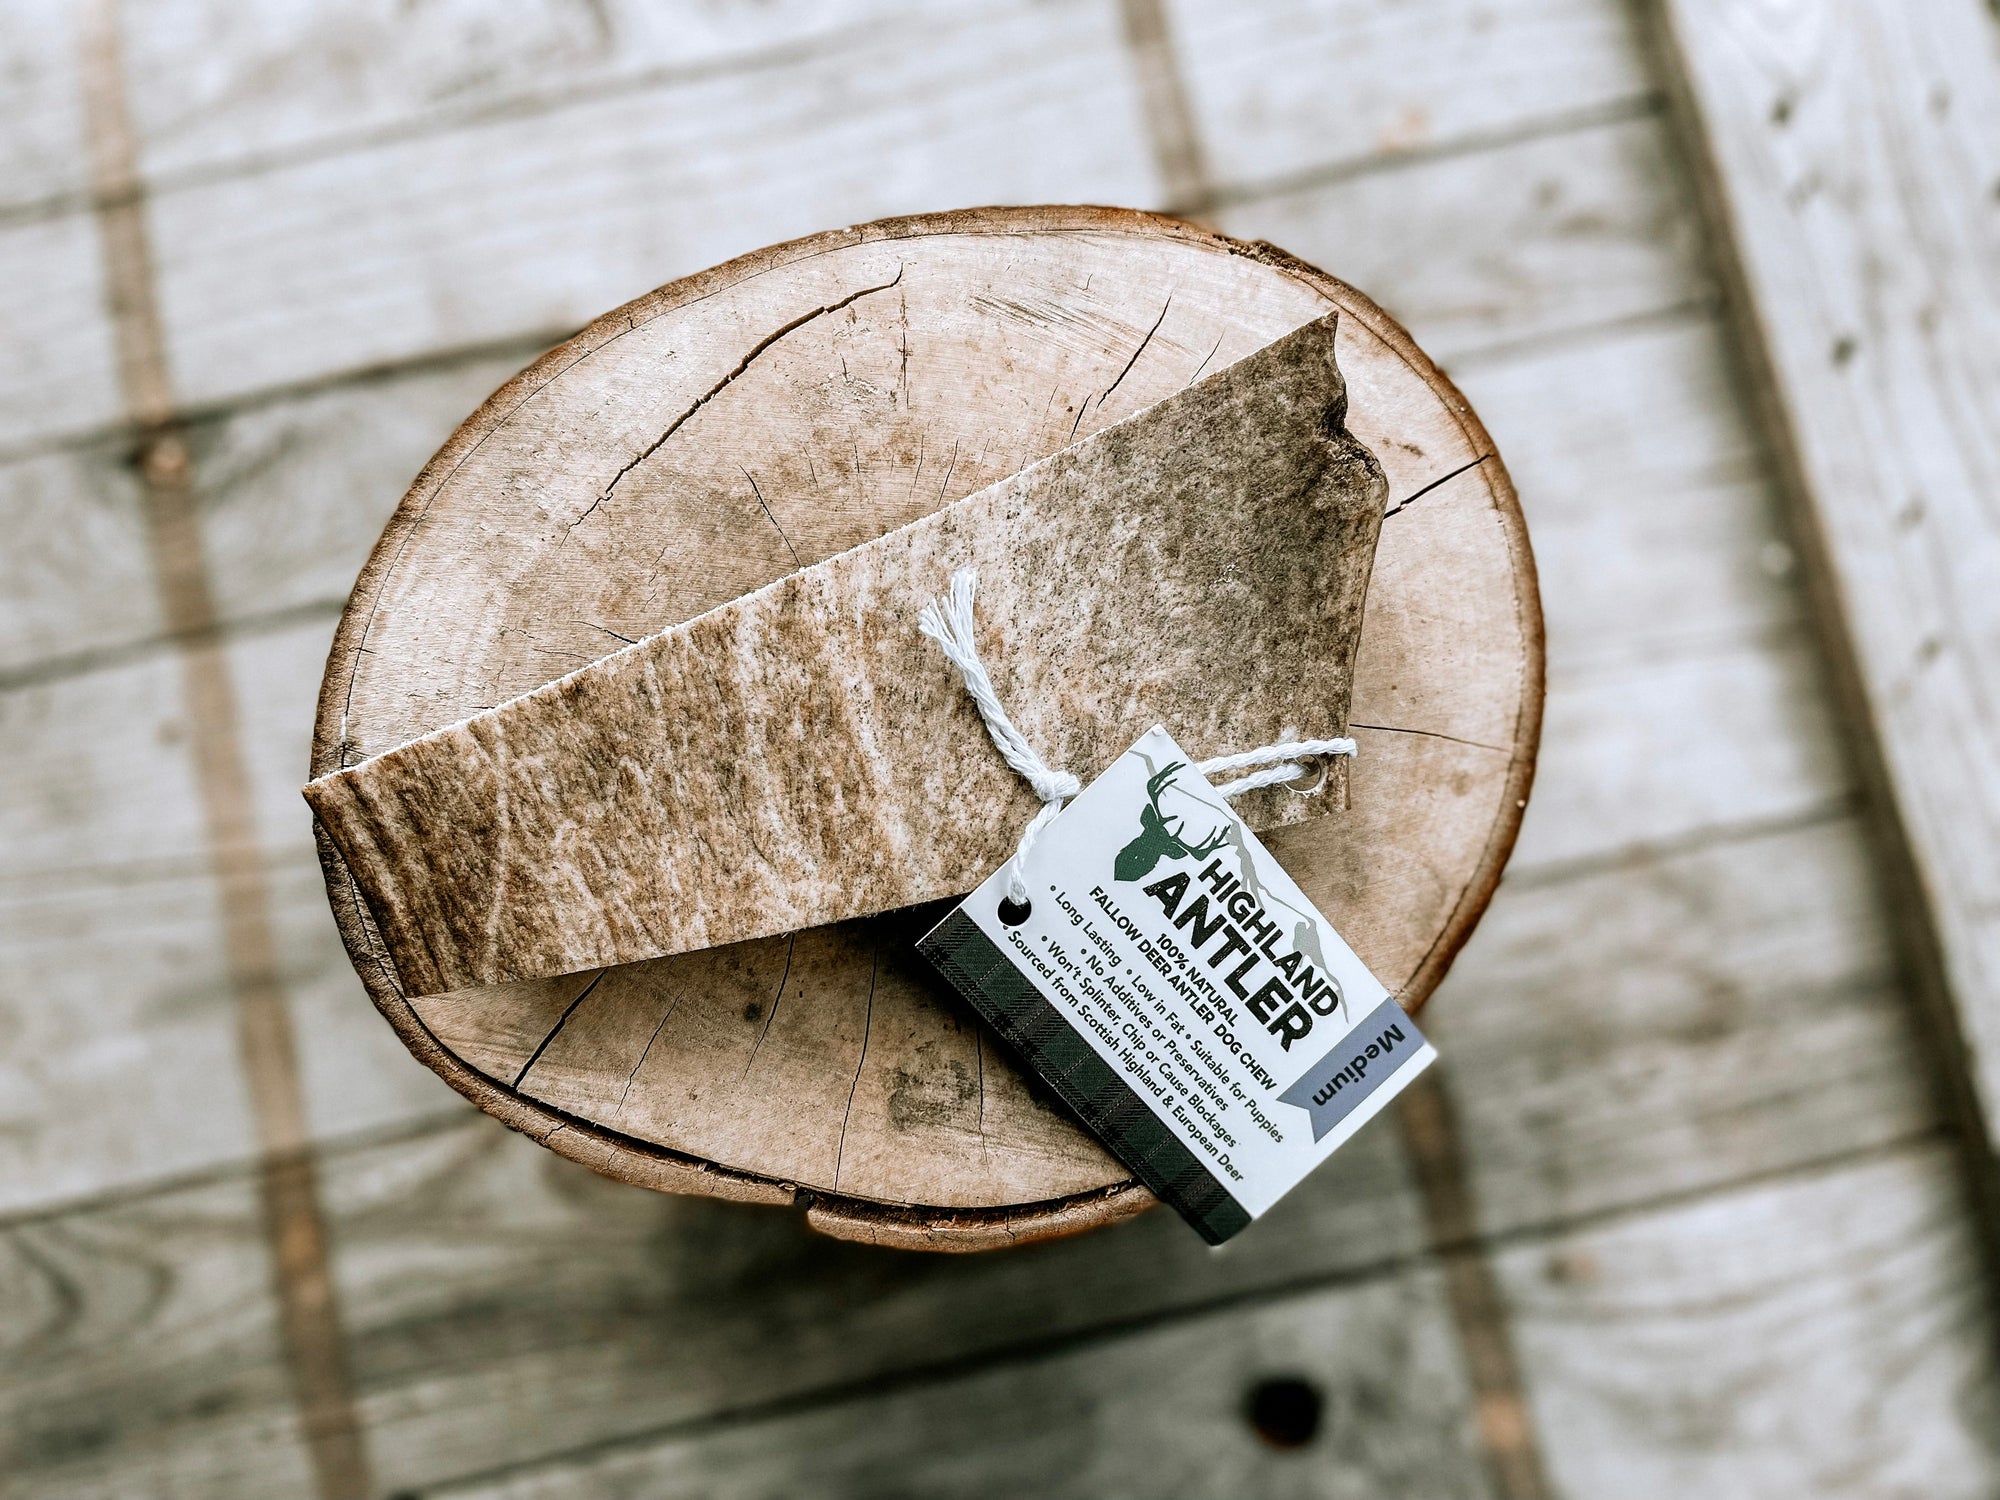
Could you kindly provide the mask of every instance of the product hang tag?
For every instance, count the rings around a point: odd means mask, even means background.
[[[1408,1017],[1163,728],[1153,728],[1068,804],[1032,844],[1022,872],[1029,895],[1025,907],[1009,900],[1005,865],[917,943],[919,951],[1080,1115],[1112,1152],[1214,1245],[1228,1239],[1265,1211],[1395,1097],[1437,1055]]]

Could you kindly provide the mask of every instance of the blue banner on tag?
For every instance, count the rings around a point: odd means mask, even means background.
[[[1321,1059],[1280,1095],[1278,1101],[1308,1110],[1315,1142],[1321,1139],[1392,1076],[1404,1062],[1426,1045],[1413,1023],[1393,999],[1386,999]]]

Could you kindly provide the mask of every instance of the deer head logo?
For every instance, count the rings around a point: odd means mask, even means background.
[[[1183,839],[1185,821],[1171,827],[1159,807],[1159,798],[1185,763],[1175,762],[1150,778],[1147,784],[1149,804],[1140,813],[1142,831],[1137,838],[1120,850],[1114,859],[1114,876],[1121,881],[1136,881],[1152,871],[1163,857],[1205,858],[1220,848],[1227,840],[1227,826],[1216,828],[1208,838],[1191,847]]]

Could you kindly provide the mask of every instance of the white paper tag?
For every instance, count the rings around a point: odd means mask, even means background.
[[[1243,1229],[1349,1138],[1437,1055],[1386,991],[1166,732],[1156,726],[1071,802],[1035,841],[1026,863],[1027,911],[1009,904],[1004,866],[920,941],[917,948],[1149,1187],[1214,1244]]]

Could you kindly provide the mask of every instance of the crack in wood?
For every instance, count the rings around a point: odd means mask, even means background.
[[[956,460],[959,453],[959,442],[955,438],[945,477],[939,486],[939,498],[941,504],[948,489],[952,476],[955,471]]]
[[[1227,335],[1226,331],[1218,336],[1212,348],[1196,368],[1185,384],[1190,386],[1197,382],[1219,350]]]
[[[1489,453],[1481,455],[1426,484],[1384,512],[1384,520],[1391,518],[1433,491],[1465,473],[1488,462],[1494,456]]]
[[[768,1035],[783,997],[796,948],[797,932],[788,936],[786,957],[781,977],[762,1028],[739,1081],[746,1079],[753,1068],[765,1039]]]
[[[655,453],[684,425],[726,388],[748,371],[758,358],[786,337],[820,318],[839,311],[867,296],[894,288],[902,281],[903,269],[899,264],[897,275],[888,282],[863,288],[827,304],[823,304],[789,321],[757,342],[735,366],[671,421],[656,439],[616,471],[585,511],[565,527],[565,538],[610,498],[625,477]]]
[[[605,969],[599,971],[568,1005],[555,1024],[534,1049],[515,1077],[513,1087],[518,1090],[523,1086],[526,1076],[568,1022],[575,1011],[595,989],[609,971]]]
[[[804,567],[803,562],[782,526],[778,522],[762,492],[754,475],[745,467],[739,464],[739,469],[749,483],[763,513],[783,542],[792,558],[795,566]]]
[[[872,1027],[872,1009],[879,972],[880,946],[879,937],[871,949],[871,970],[864,1017],[862,1044],[843,1117],[837,1150],[833,1183],[835,1192],[839,1190],[841,1169],[844,1161],[844,1148],[858,1084],[864,1068]]]
[[[899,291],[899,342],[900,364],[899,386],[902,405],[905,411],[909,411],[909,360],[907,292]]]
[[[975,1026],[973,1032],[977,1070],[978,1098],[977,1133],[984,1139],[984,1121],[985,1087],[983,1045],[983,1038],[981,1030]]]
[[[1507,748],[1438,731],[1365,723],[1350,721],[1349,730],[1355,729],[1432,738],[1508,755],[1514,753]]]
[[[677,992],[669,1003],[629,1075],[612,1118],[614,1124],[622,1119],[636,1077],[678,1005],[679,996]]]
[[[1162,324],[1171,306],[1173,298],[1170,292],[1154,322],[1117,376],[1097,398],[1096,405],[1100,409],[1108,398],[1124,381],[1152,341]]]

